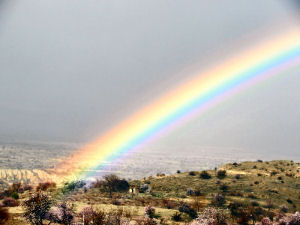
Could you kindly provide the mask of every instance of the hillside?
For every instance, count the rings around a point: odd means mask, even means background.
[[[117,191],[112,193],[112,198],[110,198],[109,193],[103,190],[101,185],[90,187],[73,186],[69,184],[58,188],[52,187],[43,192],[55,199],[56,203],[64,201],[73,206],[77,221],[79,222],[83,219],[79,214],[83,209],[89,206],[107,213],[115,215],[117,211],[121,213],[123,217],[135,222],[130,224],[148,224],[137,221],[144,217],[144,211],[146,206],[151,206],[155,207],[155,216],[156,224],[184,224],[190,222],[192,219],[190,211],[184,211],[184,207],[190,209],[200,215],[205,208],[209,207],[213,207],[220,210],[226,214],[228,224],[236,224],[239,220],[232,215],[234,207],[243,212],[249,210],[260,210],[261,215],[254,219],[258,221],[266,215],[276,221],[276,215],[282,213],[293,213],[300,210],[300,164],[292,161],[277,161],[263,162],[259,160],[255,162],[247,162],[228,164],[214,170],[200,171],[193,171],[181,173],[180,171],[173,175],[158,174],[154,177],[150,177],[139,180],[129,180],[130,188],[128,192]],[[13,216],[8,224],[24,224],[26,220],[21,216],[24,209],[20,206],[15,207],[9,207],[9,211]],[[22,202],[30,196],[34,191],[30,190],[19,194],[20,199],[18,201]],[[180,215],[180,221],[176,221],[176,214]]]

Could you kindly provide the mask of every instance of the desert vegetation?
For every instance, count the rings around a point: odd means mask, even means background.
[[[166,175],[160,172],[156,176],[135,180],[129,180],[123,179],[113,174],[109,174],[94,182],[90,183],[80,180],[57,185],[53,182],[45,182],[32,186],[27,183],[16,182],[0,192],[0,224],[31,224],[35,225],[50,224],[75,224],[126,225],[133,224],[140,225],[165,224],[216,225],[221,224],[293,225],[300,224],[300,182],[299,163],[291,161],[276,161],[264,162],[259,160],[254,162],[230,163],[214,170],[179,172],[173,175]]]

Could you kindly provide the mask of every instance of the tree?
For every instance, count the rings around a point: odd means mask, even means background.
[[[43,224],[43,220],[47,218],[47,214],[49,211],[53,202],[52,201],[46,194],[38,193],[36,193],[23,203],[24,212],[24,216],[31,224],[36,225],[41,225]]]
[[[104,180],[101,183],[100,188],[104,188],[102,190],[109,192],[110,197],[112,198],[112,193],[115,192],[126,192],[128,191],[130,186],[128,182],[126,180],[122,179],[121,179],[117,176],[113,174],[108,175],[104,176]]]

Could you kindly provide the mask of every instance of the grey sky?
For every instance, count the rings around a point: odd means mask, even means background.
[[[293,5],[288,2],[270,0],[240,1],[181,1],[177,0],[161,1],[120,1],[72,0],[47,0],[13,1],[2,1],[0,13],[0,139],[60,141],[78,142],[91,140],[111,126],[126,117],[181,81],[190,77],[183,69],[194,64],[200,65],[212,56],[241,38],[246,38],[260,29],[271,28],[281,30],[283,24],[290,24],[296,10],[292,10]],[[299,132],[300,103],[300,68],[295,68],[279,79],[258,86],[229,101],[207,115],[199,118],[155,143],[156,148],[161,148],[187,145],[237,147],[252,149],[287,149],[293,152],[300,148]]]

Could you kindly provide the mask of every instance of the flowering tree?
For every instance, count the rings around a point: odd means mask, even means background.
[[[191,224],[194,225],[223,225],[227,224],[227,213],[223,210],[217,209],[212,207],[208,207],[204,209],[204,210],[199,216],[194,223]]]
[[[45,219],[47,219],[49,221],[48,225],[52,223],[57,223],[65,225],[71,225],[74,220],[74,213],[72,207],[71,207],[65,202],[58,204],[56,208],[51,210],[46,214]]]
[[[79,217],[83,217],[82,218],[84,225],[88,225],[92,223],[92,222],[94,223],[95,218],[97,214],[97,213],[93,208],[93,207],[89,206],[91,207],[86,207],[81,211],[79,215],[81,216]]]
[[[48,213],[50,209],[52,204],[52,200],[45,194],[40,193],[36,193],[23,203],[24,212],[24,216],[31,224],[36,225],[43,225],[43,220],[46,219]]]

